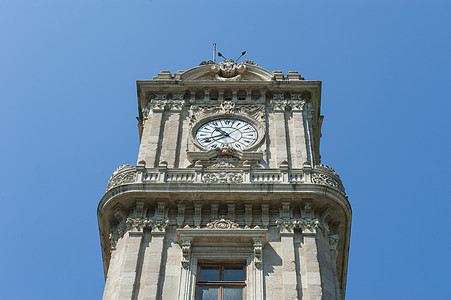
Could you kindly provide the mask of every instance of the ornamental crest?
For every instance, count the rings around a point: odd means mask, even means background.
[[[212,73],[213,71],[216,75],[215,76],[216,80],[221,81],[238,81],[242,79],[242,75],[246,70],[246,65],[243,63],[237,64],[234,60],[230,59],[226,59],[218,65],[216,64],[211,67]]]
[[[209,229],[218,229],[222,230],[227,229],[236,229],[240,226],[238,224],[231,221],[230,220],[220,219],[221,220],[217,220],[211,223],[209,223],[205,226]]]

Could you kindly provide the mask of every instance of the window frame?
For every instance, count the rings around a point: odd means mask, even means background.
[[[242,295],[242,299],[246,299],[247,281],[247,265],[245,261],[241,262],[228,262],[224,263],[212,262],[209,263],[199,262],[197,266],[196,286],[195,293],[195,299],[198,300],[199,298],[199,287],[218,287],[218,300],[223,300],[223,293],[224,287],[241,287],[243,292]],[[199,281],[202,267],[220,267],[220,281]],[[241,267],[243,274],[243,281],[223,281],[224,273],[224,267]]]

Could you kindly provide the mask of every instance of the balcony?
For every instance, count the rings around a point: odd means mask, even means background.
[[[119,186],[133,184],[168,184],[237,185],[253,185],[257,184],[270,185],[321,185],[329,187],[337,191],[344,196],[346,196],[345,191],[340,178],[332,168],[325,165],[317,165],[313,167],[307,164],[301,169],[291,169],[286,166],[281,165],[281,168],[276,169],[258,168],[260,169],[223,167],[219,168],[204,168],[201,166],[195,166],[192,168],[167,168],[166,164],[161,164],[159,168],[146,168],[142,165],[135,166],[129,165],[122,165],[114,172],[110,179],[106,190],[107,192]]]

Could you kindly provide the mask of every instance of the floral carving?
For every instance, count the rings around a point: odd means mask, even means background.
[[[243,182],[243,178],[242,174],[238,173],[226,172],[219,172],[215,173],[206,173],[202,175],[202,182],[207,183],[214,183],[218,184],[225,183],[241,183]]]
[[[317,173],[313,173],[312,176],[312,183],[324,185],[331,187],[339,191],[344,194],[344,191],[341,185],[334,179],[324,174]]]
[[[134,166],[132,165],[123,165],[119,167],[118,167],[114,173],[112,175],[109,180],[109,182],[107,186],[107,191],[117,186],[129,183],[131,183],[135,182],[136,178],[136,170]]]
[[[217,220],[211,223],[209,223],[205,226],[209,229],[218,229],[222,230],[227,229],[236,229],[240,226],[238,224],[231,221],[230,220],[220,219],[221,220]]]

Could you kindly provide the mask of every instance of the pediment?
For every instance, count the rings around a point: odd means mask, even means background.
[[[266,69],[260,67],[252,61],[245,61],[241,63],[238,63],[232,60],[225,60],[218,64],[211,61],[202,63],[199,66],[186,71],[179,76],[182,81],[215,81],[219,82],[224,81],[234,82],[243,81],[271,81],[274,79],[274,75]]]

